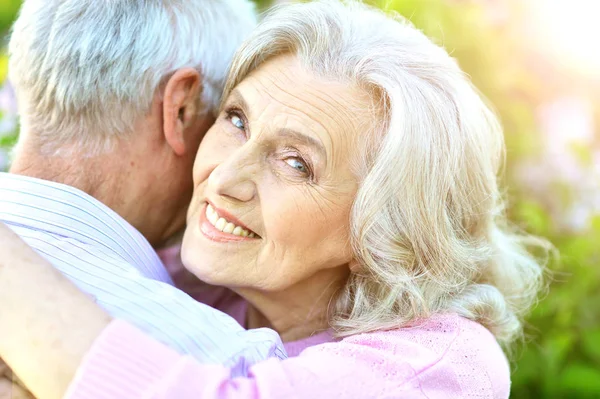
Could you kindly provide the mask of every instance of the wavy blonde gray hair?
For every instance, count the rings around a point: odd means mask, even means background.
[[[358,85],[372,94],[381,119],[362,138],[363,156],[354,166],[360,185],[351,216],[352,243],[359,268],[351,276],[344,290],[336,299],[331,324],[341,336],[401,326],[434,313],[453,312],[486,325],[501,344],[509,344],[522,330],[522,317],[531,306],[542,284],[543,268],[528,252],[529,246],[547,247],[544,241],[508,231],[497,180],[504,156],[503,134],[498,121],[468,79],[448,53],[399,16],[391,16],[356,2],[319,1],[279,7],[269,14],[235,55],[223,98],[251,72],[272,57],[287,53],[296,54],[308,69],[324,77]]]

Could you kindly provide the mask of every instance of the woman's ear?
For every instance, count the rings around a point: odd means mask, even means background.
[[[189,149],[189,144],[190,140],[186,136],[186,129],[195,122],[198,117],[199,111],[198,107],[202,84],[200,72],[193,68],[183,68],[176,71],[168,80],[164,88],[163,101],[163,130],[166,141],[176,154],[180,156],[184,155]]]

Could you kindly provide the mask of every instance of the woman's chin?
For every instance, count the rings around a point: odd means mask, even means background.
[[[228,272],[232,264],[235,264],[226,251],[222,251],[214,247],[214,244],[207,242],[205,237],[203,237],[201,232],[188,226],[183,240],[181,252],[181,257],[184,267],[202,281],[212,285],[226,285],[228,280],[227,278]]]
[[[202,252],[197,248],[192,248],[188,250],[184,244],[181,251],[181,259],[184,266],[187,270],[203,281],[212,284],[211,279],[211,276],[215,273],[211,272],[213,262],[205,256],[202,256]]]

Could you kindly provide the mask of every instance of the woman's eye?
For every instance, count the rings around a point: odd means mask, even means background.
[[[308,168],[305,163],[296,158],[289,158],[284,161],[288,164],[288,165],[302,173],[307,174],[308,172]]]
[[[232,115],[230,118],[231,123],[239,129],[243,129],[242,130],[245,128],[244,123],[241,118],[235,115]]]

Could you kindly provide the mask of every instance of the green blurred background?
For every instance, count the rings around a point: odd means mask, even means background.
[[[560,252],[560,259],[549,265],[553,273],[551,288],[528,319],[526,342],[516,348],[513,364],[512,398],[600,398],[600,85],[600,25],[594,20],[600,13],[600,0],[527,0],[388,0],[372,3],[401,13],[447,49],[495,106],[504,124],[508,153],[506,179],[511,219],[527,231],[549,238]],[[20,0],[0,0],[0,166],[0,170],[8,168],[10,149],[17,137],[18,127],[14,98],[9,86],[3,83],[7,74],[6,37],[20,5]],[[262,0],[259,7],[265,8],[270,2]]]

